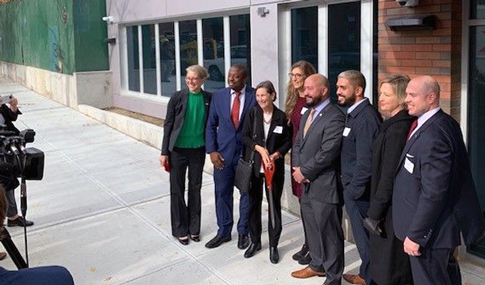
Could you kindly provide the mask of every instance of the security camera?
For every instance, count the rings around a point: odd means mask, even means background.
[[[410,7],[414,7],[418,6],[419,2],[419,0],[396,0],[397,3],[401,6]]]
[[[107,24],[111,24],[115,21],[114,20],[113,16],[104,16],[106,17],[102,17],[102,20],[106,22]]]

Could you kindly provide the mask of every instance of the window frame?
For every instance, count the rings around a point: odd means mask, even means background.
[[[231,64],[230,17],[245,14],[250,15],[250,9],[238,9],[225,14],[217,13],[210,13],[198,16],[171,18],[164,19],[149,23],[123,23],[120,27],[120,59],[121,95],[125,95],[148,99],[159,99],[168,102],[172,94],[163,94],[161,83],[160,45],[159,41],[160,37],[160,29],[159,24],[166,23],[173,23],[174,27],[175,47],[175,73],[176,91],[181,90],[184,85],[181,81],[180,44],[180,36],[179,23],[182,21],[196,21],[198,64],[202,66],[204,62],[203,53],[203,34],[202,19],[219,17],[223,19],[224,51],[224,77],[225,87],[227,87],[227,75]],[[156,41],[155,46],[157,91],[156,94],[145,93],[143,83],[143,69],[141,64],[139,73],[140,87],[140,92],[129,90],[128,54],[127,29],[133,26],[138,26],[138,36],[139,60],[142,61],[143,57],[143,46],[141,30],[143,25],[149,25],[151,24],[155,25],[155,37]]]

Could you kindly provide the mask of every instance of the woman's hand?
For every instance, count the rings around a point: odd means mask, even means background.
[[[268,152],[267,149],[264,148],[258,145],[256,145],[255,150],[261,155],[262,159],[262,161],[265,167],[269,167],[271,163],[270,157]]]
[[[270,160],[273,161],[277,160],[277,159],[281,158],[281,156],[279,152],[274,152],[274,153],[270,155]]]
[[[165,165],[168,161],[168,156],[166,155],[160,155],[159,160],[160,166],[162,167],[166,166]]]

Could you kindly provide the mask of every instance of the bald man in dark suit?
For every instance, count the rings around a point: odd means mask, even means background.
[[[410,115],[419,117],[411,128],[407,143],[402,153],[394,185],[393,206],[393,221],[396,236],[404,242],[404,250],[410,257],[414,283],[418,285],[451,284],[461,284],[460,270],[453,255],[454,249],[461,244],[461,235],[463,235],[465,245],[469,245],[483,233],[485,222],[483,218],[471,173],[467,153],[459,125],[452,117],[442,111],[439,106],[440,88],[436,80],[429,76],[421,76],[410,81],[406,90],[406,101]]]

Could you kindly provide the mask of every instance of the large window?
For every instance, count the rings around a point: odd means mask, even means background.
[[[205,83],[205,90],[212,92],[225,87],[225,73],[224,50],[223,20],[222,17],[216,18],[205,19],[202,21],[203,31],[203,48],[204,66],[209,72],[210,76]]]
[[[329,94],[332,101],[336,101],[336,80],[339,73],[345,70],[353,69],[361,71],[367,80],[366,97],[373,101],[377,83],[377,38],[378,34],[377,11],[377,1],[324,1],[316,6],[310,6],[302,7],[302,3],[288,4],[288,13],[283,17],[289,17],[291,25],[289,37],[283,37],[281,50],[282,54],[287,54],[288,61],[284,62],[286,69],[290,68],[292,64],[300,60],[305,60],[311,63],[318,72],[328,77],[330,86]],[[283,24],[280,33],[287,34],[287,29]],[[280,71],[280,76],[286,74],[288,70]]]
[[[213,92],[226,86],[227,71],[230,65],[238,63],[244,63],[250,71],[250,18],[248,14],[201,19],[126,27],[126,47],[125,78],[124,89],[141,93],[162,96],[170,96],[177,90],[186,88],[185,80],[186,68],[191,65],[202,64],[208,71],[210,75],[204,86],[205,90]]]
[[[143,53],[142,51],[143,59],[143,83],[145,93],[153,94],[157,94],[156,66],[155,41],[155,31],[154,25],[143,25],[142,28],[142,39]]]
[[[174,24],[172,23],[160,23],[159,26],[160,66],[161,93],[163,95],[167,95],[171,94],[176,91],[176,80],[175,57],[175,47]]]
[[[127,51],[128,79],[129,77],[128,84],[128,89],[134,91],[140,91],[139,60],[139,56],[138,33],[138,26],[127,27]]]
[[[336,83],[338,74],[346,70],[360,70],[360,35],[361,29],[360,6],[360,2],[352,2],[341,4],[329,5],[328,10],[328,67],[328,74],[330,86],[330,92],[332,100],[336,102]]]
[[[292,64],[300,60],[305,60],[311,63],[316,68],[318,68],[318,7],[308,7],[306,8],[293,9],[291,17],[292,21]]]
[[[251,55],[250,36],[250,23],[249,14],[243,15],[230,16],[230,51],[231,49],[230,59],[231,65],[237,64],[239,63],[246,64],[249,73],[247,82],[250,83],[251,81],[251,60],[250,53]]]
[[[181,86],[185,86],[185,82],[186,68],[192,65],[198,64],[198,53],[197,30],[196,21],[195,20],[191,21],[187,21],[181,22],[179,24],[180,37],[179,35],[180,43],[180,52],[181,82]]]

